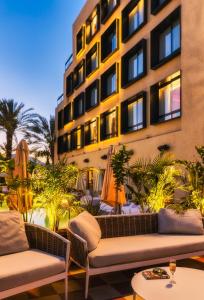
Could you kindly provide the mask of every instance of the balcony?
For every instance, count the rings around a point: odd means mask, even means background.
[[[64,94],[62,93],[57,99],[57,105],[58,105],[62,102],[64,98]]]
[[[72,53],[66,61],[65,64],[65,71],[67,71],[72,63],[73,61],[73,55]]]

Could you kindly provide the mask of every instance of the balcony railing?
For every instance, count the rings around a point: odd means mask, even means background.
[[[73,54],[71,54],[65,63],[65,71],[68,70],[68,69],[72,63],[73,61]]]
[[[63,92],[57,99],[57,104],[59,104],[63,101],[64,97],[64,96]]]

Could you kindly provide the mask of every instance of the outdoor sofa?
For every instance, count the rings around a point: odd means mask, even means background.
[[[55,233],[43,227],[27,223],[19,225],[19,214],[14,212],[0,212],[0,243],[5,243],[0,245],[0,300],[22,292],[61,280],[65,280],[65,299],[68,299],[68,268],[70,248],[70,242],[66,239]],[[7,254],[3,255],[3,254],[6,250]]]
[[[200,225],[203,231],[197,235],[193,235],[187,234],[183,235],[179,234],[158,234],[158,214],[120,215],[99,216],[95,217],[96,225],[87,212],[82,214],[82,221],[76,218],[81,218],[80,215],[71,221],[68,231],[68,236],[71,243],[71,260],[86,271],[85,292],[85,300],[88,296],[89,276],[105,273],[153,265],[168,262],[172,256],[177,260],[187,258],[194,256],[204,255],[204,241],[203,228],[204,220],[200,216]],[[99,241],[96,245],[93,237],[98,234]],[[86,239],[85,228],[90,236]],[[101,237],[98,231],[98,224],[101,231]]]

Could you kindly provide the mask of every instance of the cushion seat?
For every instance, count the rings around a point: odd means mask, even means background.
[[[27,251],[1,256],[0,257],[0,291],[2,291],[19,286],[38,280],[49,277],[53,275],[56,275],[64,271],[65,271],[65,262],[63,258],[48,254],[44,252],[37,250],[27,250]]]
[[[204,235],[173,235],[151,234],[142,235],[121,237],[101,239],[96,249],[88,254],[90,265],[93,267],[104,267],[114,265],[154,259],[188,253],[199,251],[204,251]]]

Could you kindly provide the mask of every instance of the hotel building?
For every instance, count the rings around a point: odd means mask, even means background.
[[[110,145],[115,145],[117,149],[123,144],[134,151],[133,161],[136,157],[151,157],[159,153],[161,149],[174,153],[176,158],[183,159],[193,159],[195,154],[195,145],[204,145],[204,47],[204,1],[172,0],[87,0],[79,15],[73,25],[73,59],[67,63],[64,75],[64,91],[58,102],[56,110],[56,119],[57,137],[55,151],[55,161],[65,156],[70,163],[75,163],[81,168],[93,167],[105,170],[107,154]]]

